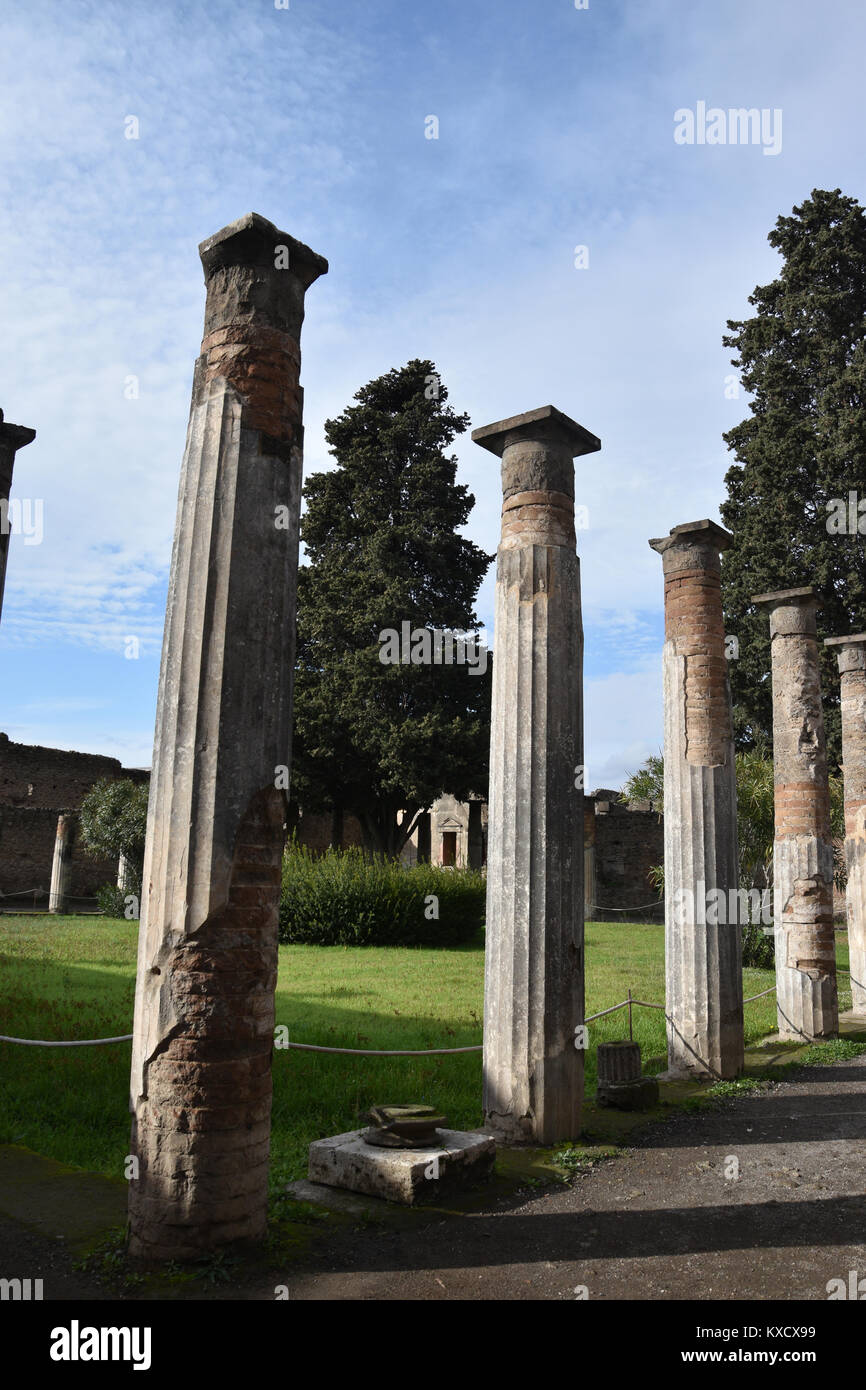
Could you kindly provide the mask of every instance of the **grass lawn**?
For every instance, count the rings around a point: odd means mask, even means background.
[[[415,1048],[464,1046],[481,1042],[483,942],[448,949],[281,946],[276,1015],[292,1041],[362,1048]],[[0,916],[0,1034],[43,1039],[91,1038],[127,1033],[132,1029],[137,924],[102,917]],[[408,1100],[435,1103],[457,1129],[480,1124],[481,1053],[429,1058],[358,1058],[275,1050],[271,1172],[276,1183],[305,1175],[307,1147],[311,1139],[357,1127],[359,1113],[372,1103]],[[14,1142],[71,1165],[121,1177],[129,1140],[128,1095],[130,1043],[83,1049],[38,1049],[0,1043],[0,1142]],[[663,926],[587,924],[587,1012],[596,1012],[623,999],[630,985],[636,998],[659,1003],[664,1001]],[[634,1009],[634,1031],[649,1071],[664,1068],[664,1018],[658,1010]],[[591,1024],[586,1076],[590,1092],[595,1086],[595,1045],[627,1034],[627,1014],[622,1011]],[[773,995],[745,1006],[747,1043],[775,1030],[775,1000]],[[774,983],[772,971],[745,970],[744,993],[752,995]],[[840,976],[840,1007],[851,1007],[847,976]],[[847,937],[837,936],[839,966],[847,966]]]

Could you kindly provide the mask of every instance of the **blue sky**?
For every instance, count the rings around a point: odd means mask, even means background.
[[[16,740],[109,753],[132,765],[149,765],[166,586],[193,364],[199,348],[204,298],[197,242],[252,209],[329,257],[331,272],[310,289],[302,341],[307,474],[328,465],[322,422],[343,409],[361,383],[413,357],[431,357],[474,427],[551,402],[602,438],[602,453],[576,462],[577,498],[590,512],[578,539],[583,566],[588,784],[615,786],[661,741],[662,566],[646,540],[696,517],[717,517],[729,457],[720,435],[746,413],[746,398],[726,399],[725,320],[748,312],[747,298],[780,264],[765,239],[776,218],[821,185],[866,200],[861,66],[866,44],[866,12],[853,0],[727,0],[725,6],[637,0],[495,0],[292,0],[280,11],[271,0],[174,4],[32,3],[0,13],[0,402],[7,420],[35,427],[37,440],[18,455],[12,496],[44,500],[44,538],[38,546],[12,536],[0,640],[0,728]],[[759,145],[676,145],[673,113],[698,105],[782,110],[782,151],[766,156]],[[467,533],[494,551],[501,498],[496,460],[466,437],[457,442],[461,476],[477,497]],[[492,568],[479,597],[480,616],[492,623]],[[575,246],[589,247],[589,268],[575,268]],[[439,139],[424,138],[427,116],[439,117]],[[124,657],[128,635],[140,639],[139,659]],[[138,117],[139,139],[125,139],[126,117]]]

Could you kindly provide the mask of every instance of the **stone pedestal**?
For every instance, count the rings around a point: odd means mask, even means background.
[[[73,850],[75,827],[75,819],[73,815],[64,813],[58,817],[51,876],[49,898],[49,914],[61,914],[68,911],[69,866]]]
[[[833,918],[833,852],[830,828],[829,791],[820,683],[816,615],[817,599],[811,586],[755,596],[752,601],[769,611],[771,633],[775,810],[774,868],[774,917],[778,1028],[782,1038],[825,1039],[838,1034],[838,1009]]]
[[[33,441],[36,432],[31,428],[4,422],[3,413],[0,410],[0,616],[2,616],[3,599],[10,534],[9,503],[16,452]]]
[[[584,1017],[582,636],[579,569],[574,530],[574,457],[599,450],[599,439],[550,405],[474,431],[473,440],[502,458],[502,533],[497,559],[488,836],[483,1105],[487,1127],[508,1140],[528,1140],[548,1144],[577,1138],[580,1132],[584,1058],[574,1039]]]
[[[662,556],[665,582],[664,722],[665,962],[669,1076],[737,1077],[744,1065],[742,982],[742,925],[739,921],[736,786],[730,689],[726,661],[720,585],[720,552],[730,545],[730,534],[707,519],[674,527],[668,537],[648,542]]]
[[[382,1198],[406,1205],[434,1202],[486,1179],[492,1174],[495,1160],[495,1141],[490,1136],[475,1132],[462,1132],[439,1129],[436,1148],[428,1149],[378,1148],[365,1143],[363,1129],[316,1141],[310,1145],[308,1175],[310,1181]]]
[[[140,1161],[140,1177],[129,1184],[130,1254],[139,1259],[187,1258],[230,1243],[262,1238],[266,1224],[279,887],[287,808],[284,769],[290,762],[299,516],[302,463],[302,400],[299,346],[305,291],[327,268],[327,261],[256,214],[248,214],[199,246],[207,291],[202,352],[197,362],[179,495],[161,667],[143,880],[131,1082],[132,1152]]]
[[[866,633],[852,636],[826,639],[825,646],[836,646],[841,682],[841,713],[845,815],[845,848],[847,872],[846,900],[853,1013],[866,1015]]]
[[[601,1106],[631,1111],[645,1109],[657,1104],[659,1099],[659,1087],[656,1077],[642,1076],[640,1045],[630,1039],[606,1043],[599,1043],[597,1050],[597,1103]]]

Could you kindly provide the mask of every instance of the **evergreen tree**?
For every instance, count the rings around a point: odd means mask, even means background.
[[[471,794],[487,795],[491,669],[480,675],[466,664],[382,664],[380,633],[424,628],[460,633],[477,629],[474,599],[492,557],[458,533],[475,503],[466,486],[455,483],[457,460],[445,450],[470,422],[447,406],[447,392],[430,361],[413,360],[364,386],[341,416],[326,422],[326,437],[337,466],[308,478],[301,532],[308,561],[300,568],[292,794],[304,807],[352,812],[360,821],[368,851],[397,856],[419,815],[445,790],[464,800]]]
[[[739,658],[730,662],[737,744],[744,749],[773,741],[768,621],[750,602],[752,594],[812,584],[822,602],[818,612],[819,638],[863,630],[866,624],[866,410],[866,212],[856,200],[836,191],[817,190],[788,217],[779,217],[767,240],[785,258],[778,279],[755,289],[749,300],[757,314],[743,321],[729,321],[725,345],[737,351],[732,361],[752,399],[749,417],[723,436],[738,461],[726,473],[727,497],[720,514],[735,538],[722,560],[722,590],[727,632],[739,638]],[[822,680],[830,764],[836,766],[841,756],[838,673],[834,655],[822,646]]]

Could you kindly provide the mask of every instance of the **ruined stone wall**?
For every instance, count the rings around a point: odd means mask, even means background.
[[[585,831],[586,843],[595,846],[595,919],[623,922],[663,921],[663,901],[659,900],[657,908],[643,912],[615,911],[605,909],[640,909],[658,897],[649,878],[649,869],[664,862],[664,818],[652,808],[638,808],[619,802],[617,791],[601,789],[585,799],[585,825],[593,827]]]
[[[298,843],[317,854],[325,853],[331,843],[332,829],[332,818],[330,812],[320,813],[306,812],[300,807],[296,830]],[[343,819],[342,848],[361,847],[363,842],[360,823],[357,818],[347,812]]]
[[[148,780],[147,770],[123,768],[119,760],[110,757],[11,742],[6,734],[0,734],[0,894],[10,895],[36,888],[49,892],[58,814],[63,810],[77,810],[87,792],[98,780],[129,778],[137,782]],[[90,858],[76,844],[70,864],[69,892],[73,899],[92,897],[99,886],[116,881],[117,863]],[[0,907],[20,906],[20,899],[6,905],[0,898]]]
[[[12,895],[37,888],[47,895],[50,883],[58,814],[54,808],[2,806],[0,810],[0,895]],[[92,859],[75,845],[69,869],[71,899],[92,897],[99,886],[116,881],[117,865],[113,860]],[[34,904],[17,898],[7,903],[0,896],[0,907],[6,910]],[[37,898],[36,906],[46,910],[48,896]],[[72,900],[69,910],[74,910],[77,904]]]

